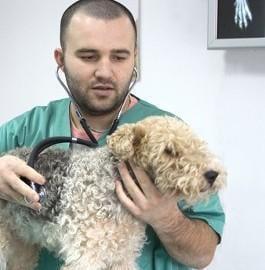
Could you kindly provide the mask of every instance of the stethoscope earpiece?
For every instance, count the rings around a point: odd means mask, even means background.
[[[128,95],[136,83],[138,78],[138,71],[136,67],[134,65],[133,71],[132,78],[128,91]],[[125,99],[126,101],[126,98]]]
[[[138,79],[138,71],[136,67],[134,67],[133,70],[136,80]]]

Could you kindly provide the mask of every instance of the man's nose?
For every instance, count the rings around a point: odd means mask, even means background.
[[[110,61],[104,59],[99,62],[96,68],[95,75],[98,79],[104,79],[108,80],[108,79],[112,78],[113,74],[112,66]]]

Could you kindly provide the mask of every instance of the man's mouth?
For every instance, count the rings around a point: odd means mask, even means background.
[[[114,90],[114,87],[111,85],[107,85],[97,84],[99,85],[95,85],[91,88],[94,90],[98,90],[107,91]]]
[[[98,84],[96,85],[95,85],[91,88],[95,95],[101,98],[105,98],[111,96],[113,93],[115,89],[112,85],[106,85]]]

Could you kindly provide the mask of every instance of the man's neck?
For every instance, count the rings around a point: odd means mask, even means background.
[[[112,112],[105,115],[101,115],[97,116],[93,115],[83,115],[85,118],[90,127],[91,127],[92,131],[100,131],[97,133],[101,133],[110,128],[119,111],[120,107],[118,109]],[[79,130],[83,130],[82,129],[79,118],[77,116],[75,110],[76,112],[75,104],[71,103],[70,111],[71,121],[74,126]],[[130,100],[128,97],[127,99],[122,112],[126,111],[129,106]]]

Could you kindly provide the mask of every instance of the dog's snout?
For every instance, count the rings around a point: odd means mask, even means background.
[[[204,176],[209,184],[212,185],[213,185],[213,184],[215,181],[219,173],[213,170],[211,170],[207,171],[204,175]]]

